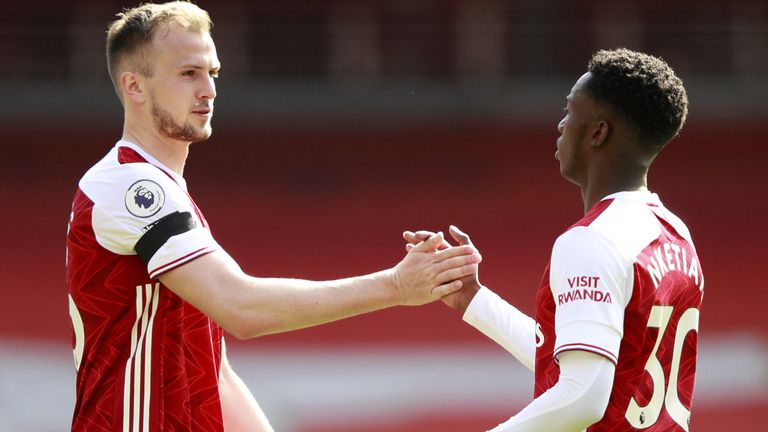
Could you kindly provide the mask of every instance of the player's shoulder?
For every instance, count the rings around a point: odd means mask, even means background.
[[[585,245],[608,248],[627,257],[633,257],[661,233],[661,227],[653,211],[653,206],[659,206],[658,197],[648,192],[621,192],[607,197],[595,205],[586,215],[559,237],[557,243],[563,246],[569,246],[577,250]]]
[[[120,142],[111,149],[104,157],[87,171],[79,181],[79,187],[93,202],[124,194],[130,191],[137,193],[144,191],[151,191],[156,195],[174,184],[173,178],[162,169],[151,163],[135,149],[128,145],[124,145]]]
[[[122,144],[125,142],[118,142],[112,149],[86,172],[81,179],[81,182],[94,182],[119,179],[123,177],[131,178],[132,176],[165,177],[170,179],[167,173],[160,168],[153,164],[143,155],[140,152],[128,145]]]
[[[674,231],[691,244],[693,244],[693,239],[688,227],[683,220],[670,210],[663,206],[654,209],[654,213],[668,224]]]

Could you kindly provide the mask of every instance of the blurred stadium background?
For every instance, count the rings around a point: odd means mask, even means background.
[[[692,431],[763,431],[768,417],[768,291],[765,284],[766,124],[768,117],[768,3],[756,0],[543,1],[308,1],[200,1],[215,21],[214,34],[223,66],[212,139],[193,146],[185,177],[220,241],[251,274],[325,279],[370,272],[396,263],[404,251],[400,235],[404,229],[446,229],[451,222],[468,231],[485,256],[480,279],[529,314],[553,239],[582,213],[579,189],[561,179],[553,156],[563,100],[594,50],[622,46],[646,51],[666,58],[686,82],[691,102],[689,123],[654,165],[649,185],[688,222],[694,234],[707,278],[700,333],[700,361]],[[0,256],[0,430],[40,432],[68,430],[74,398],[74,378],[64,281],[64,238],[75,181],[121,136],[121,110],[108,80],[103,53],[105,26],[126,3],[109,0],[11,2],[0,8],[0,174],[2,245]],[[460,321],[460,315],[438,303],[419,308],[397,308],[321,327],[244,342],[230,340],[231,361],[259,399],[279,432],[480,431],[505,420],[531,399],[532,378],[511,356]]]

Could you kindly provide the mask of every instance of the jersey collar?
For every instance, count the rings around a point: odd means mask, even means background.
[[[186,191],[187,191],[187,187],[186,180],[175,172],[163,164],[135,143],[122,139],[116,143],[115,148],[126,147],[130,148],[135,151],[146,160],[146,161],[160,169],[168,175]]]
[[[612,199],[621,199],[658,206],[663,206],[657,194],[646,190],[639,190],[637,191],[624,191],[618,192],[608,195],[601,199],[601,201]]]

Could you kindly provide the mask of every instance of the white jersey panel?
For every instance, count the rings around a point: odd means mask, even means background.
[[[646,204],[658,200],[653,194],[640,192],[614,194],[606,198],[616,198],[590,225],[573,227],[558,238],[553,248],[550,273],[550,284],[556,308],[555,317],[556,340],[554,356],[565,350],[580,349],[595,352],[617,362],[623,332],[624,310],[632,298],[634,281],[634,266],[637,255],[661,233],[658,223]]]
[[[200,219],[193,202],[187,193],[183,182],[178,182],[168,173],[159,167],[147,162],[120,163],[118,156],[120,147],[128,147],[147,160],[152,159],[134,145],[122,141],[82,177],[79,185],[84,194],[93,202],[92,225],[97,242],[111,252],[121,255],[136,255],[135,247],[140,238],[159,220],[175,212],[190,213],[196,224],[195,228],[184,234],[184,241],[168,241],[157,250],[147,272],[156,274],[159,268],[169,268],[168,264],[180,264],[200,255],[200,251],[208,252],[218,249],[218,245]]]
[[[611,246],[628,264],[633,264],[637,256],[644,248],[662,233],[657,219],[650,210],[648,203],[653,203],[660,207],[662,205],[655,194],[644,192],[625,192],[611,195],[604,199],[615,199],[588,227],[611,241]]]

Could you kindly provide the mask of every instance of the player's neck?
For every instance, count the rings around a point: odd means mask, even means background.
[[[161,163],[182,177],[186,160],[188,155],[189,143],[177,141],[162,137],[155,131],[137,130],[126,127],[123,133],[122,139],[134,143],[140,147]]]
[[[582,186],[582,195],[584,206],[584,213],[588,212],[594,205],[607,196],[618,192],[633,191],[648,190],[647,185],[647,179],[646,175],[639,176],[615,177],[609,180],[605,180],[598,182],[590,182],[586,185]]]
[[[606,196],[619,192],[630,191],[647,190],[647,176],[651,161],[646,158],[639,156],[633,151],[627,151],[615,145],[612,151],[604,151],[596,155],[588,169],[586,181],[581,186],[585,213]]]

